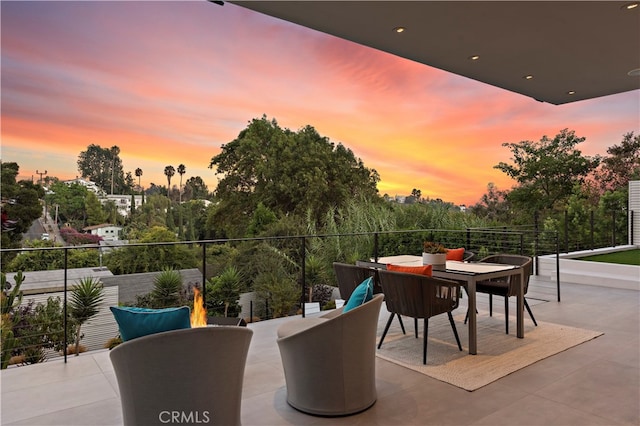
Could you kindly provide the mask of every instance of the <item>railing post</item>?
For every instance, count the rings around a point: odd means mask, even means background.
[[[560,266],[559,259],[560,261],[559,254],[560,249],[559,246],[559,240],[557,232],[556,232],[555,236],[556,244],[556,269],[557,291],[557,301],[560,302]]]
[[[629,210],[629,217],[628,221],[629,233],[629,239],[628,244],[634,244],[634,210]]]
[[[539,250],[539,230],[538,217],[538,213],[537,209],[534,213],[534,248],[535,270],[535,276],[539,275],[539,258],[538,254]]]
[[[206,307],[206,242],[203,242],[202,245],[202,302],[204,307]]]
[[[569,253],[569,248],[568,231],[569,233],[568,224],[568,212],[566,209],[564,212],[564,237],[565,253]]]
[[[590,226],[591,250],[593,250],[595,246],[594,239],[594,223],[595,221],[594,216],[594,212],[592,209],[590,212]]]
[[[519,243],[520,247],[520,255],[524,255],[524,233],[520,233],[520,239]]]
[[[300,257],[301,255],[301,282],[302,292],[301,297],[302,317],[305,318],[306,314],[305,304],[306,296],[306,266],[305,262],[306,256],[306,240],[303,235],[301,238]]]
[[[375,232],[374,235],[374,261],[377,262],[378,260],[378,236],[379,236],[378,232]]]
[[[472,251],[471,250],[471,233],[470,228],[466,228],[466,247],[468,247],[468,250]]]
[[[68,288],[67,279],[68,257],[68,250],[65,246],[64,251],[64,288],[63,297],[64,301],[63,306],[63,316],[64,338],[64,347],[63,351],[64,357],[64,363],[67,363],[68,336],[67,329],[68,329],[67,318],[67,296]]]
[[[614,208],[612,211],[612,247],[615,247],[616,245],[616,211]]]

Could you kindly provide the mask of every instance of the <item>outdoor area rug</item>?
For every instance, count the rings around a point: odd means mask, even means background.
[[[468,327],[464,323],[464,313],[454,317],[463,348],[462,352],[458,349],[452,329],[445,314],[430,318],[427,353],[427,365],[423,365],[423,320],[418,321],[419,338],[415,339],[413,318],[402,317],[407,334],[403,335],[395,318],[382,346],[377,352],[377,356],[381,358],[469,391],[473,391],[538,361],[600,336],[605,333],[538,321],[536,328],[525,312],[525,339],[517,339],[515,317],[511,317],[509,335],[505,334],[504,316],[496,313],[491,317],[485,312],[480,311],[477,317],[478,331],[478,355],[468,355]],[[379,326],[378,342],[384,328]]]

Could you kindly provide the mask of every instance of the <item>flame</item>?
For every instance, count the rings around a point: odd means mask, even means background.
[[[199,327],[207,327],[207,313],[203,303],[203,298],[201,293],[197,287],[194,287],[194,307],[191,313],[190,320],[192,328]]]

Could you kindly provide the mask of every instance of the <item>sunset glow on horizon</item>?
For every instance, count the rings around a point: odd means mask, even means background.
[[[77,156],[93,143],[107,149],[118,145],[125,173],[143,169],[142,186],[167,185],[164,166],[186,165],[183,181],[199,175],[212,191],[218,181],[214,170],[208,168],[211,159],[255,118],[275,119],[281,127],[297,130],[309,124],[333,143],[342,143],[380,176],[379,194],[409,195],[414,188],[421,190],[423,197],[438,198],[459,204],[476,204],[491,181],[501,189],[509,189],[514,182],[493,166],[510,160],[510,152],[502,143],[553,137],[566,127],[587,140],[577,147],[588,155],[605,155],[608,147],[620,144],[625,133],[640,133],[640,95],[637,91],[555,106],[273,18],[227,3],[222,7],[203,0],[187,2],[1,2],[1,84],[1,161],[19,163],[21,179],[38,179],[37,170],[65,180],[77,177]]]

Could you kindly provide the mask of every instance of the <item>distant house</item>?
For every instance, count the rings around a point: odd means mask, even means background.
[[[84,179],[80,178],[75,178],[75,179],[63,181],[66,185],[76,184],[80,185],[99,196],[102,196],[106,193],[102,189],[98,187],[96,183],[89,180]]]
[[[113,201],[116,206],[118,213],[122,216],[127,217],[131,211],[132,195],[106,195],[100,199],[100,200],[103,205],[108,201]],[[135,204],[136,209],[142,206],[142,195],[133,195],[133,199]]]
[[[120,239],[120,234],[123,228],[122,227],[110,224],[100,224],[98,225],[88,226],[82,229],[84,232],[99,236],[105,241],[116,241]]]

